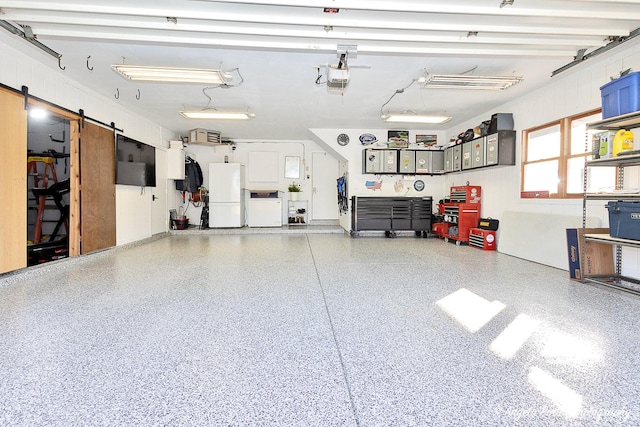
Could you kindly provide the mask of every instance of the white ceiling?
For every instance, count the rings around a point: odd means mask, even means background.
[[[640,24],[640,0],[514,0],[512,5],[500,6],[501,0],[322,0],[295,1],[291,0],[95,0],[90,2],[77,0],[0,0],[0,18],[22,29],[29,26],[38,41],[60,54],[65,75],[110,98],[119,93],[118,103],[145,116],[182,135],[197,127],[222,131],[223,139],[309,139],[308,128],[353,128],[364,129],[399,128],[380,119],[381,111],[413,111],[453,116],[453,121],[429,129],[448,129],[538,87],[551,79],[551,72],[573,61],[582,48],[587,55],[617,38],[627,38]],[[239,69],[244,81],[234,88],[212,88],[203,93],[204,86],[131,82],[116,74],[109,66],[121,64]],[[524,81],[502,92],[422,89],[415,80],[425,74],[523,75]],[[328,93],[326,86],[316,84],[318,67],[337,62],[338,45],[357,46],[357,55],[350,54],[351,80],[344,93]],[[249,111],[257,116],[252,121],[189,121],[178,114],[178,110],[208,108]],[[57,60],[41,51],[28,48],[43,62],[56,65]],[[323,7],[339,8],[339,13],[324,13]],[[418,129],[426,125],[400,125],[407,129]],[[15,36],[15,42],[29,46],[28,42]]]

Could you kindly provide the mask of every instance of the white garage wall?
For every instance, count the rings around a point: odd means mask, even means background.
[[[0,37],[0,82],[5,85],[17,89],[27,85],[30,94],[69,110],[76,112],[83,108],[85,115],[105,123],[114,122],[117,128],[123,129],[125,134],[130,137],[156,147],[167,148],[169,140],[175,138],[174,134],[161,126],[135,113],[120,106],[115,100],[104,97],[78,84],[65,76],[64,72],[59,69],[57,61],[26,43],[19,43],[20,51],[14,47],[16,43],[9,33],[1,32]],[[143,193],[139,187],[116,186],[116,195],[117,227],[116,234],[117,246],[151,236],[150,215],[151,209],[157,209],[157,214],[168,215],[167,205],[152,205],[151,198],[152,192],[148,189]],[[38,62],[35,58],[45,58],[45,63]]]
[[[239,163],[245,166],[245,180],[244,187],[248,190],[254,190],[260,191],[271,190],[279,191],[279,197],[283,198],[283,206],[286,206],[288,197],[287,192],[288,185],[294,182],[301,185],[304,199],[311,200],[312,190],[311,169],[312,153],[324,151],[322,147],[310,140],[295,141],[291,140],[262,140],[258,141],[244,140],[235,140],[235,149],[230,145],[213,146],[200,144],[189,144],[184,149],[185,153],[198,162],[203,172],[203,183],[205,187],[209,185],[209,178],[208,167],[209,163],[223,163],[226,157],[230,163]],[[284,162],[286,156],[296,156],[301,158],[301,177],[297,179],[289,179],[284,177]],[[196,225],[200,224],[201,207],[178,203],[173,208],[181,206],[187,213],[190,224]],[[251,169],[260,168],[271,171],[268,175],[273,177],[274,181],[260,179],[252,181],[251,176],[259,177],[261,173]],[[287,212],[283,207],[283,225],[287,220]],[[249,197],[247,190],[245,196]]]
[[[425,177],[426,188],[421,194],[432,195],[435,201],[446,196],[451,185],[464,185],[467,181],[472,185],[480,185],[483,189],[482,215],[500,219],[508,211],[537,214],[543,217],[566,219],[570,217],[581,219],[582,211],[582,200],[520,199],[521,130],[600,107],[601,101],[599,88],[628,67],[640,72],[640,40],[635,40],[591,59],[552,78],[548,84],[520,99],[503,105],[491,111],[479,112],[478,116],[459,126],[444,133],[438,132],[439,144],[467,129],[475,127],[495,113],[513,113],[516,132],[516,166],[497,167],[468,172],[449,174],[439,177]],[[384,179],[382,191],[376,191],[375,195],[392,196],[398,195],[392,188],[397,176],[362,175],[362,146],[356,141],[359,135],[366,132],[376,134],[379,140],[386,140],[386,130],[336,129],[311,129],[315,139],[321,141],[336,152],[336,157],[342,160],[341,165],[348,163],[349,183],[349,195],[369,194],[374,195],[370,190],[363,189],[363,181]],[[530,216],[522,215],[523,221],[514,228],[528,229],[527,235],[534,239],[540,235],[540,240],[521,246],[525,249],[518,256],[567,270],[567,260],[548,254],[561,253],[566,246],[565,233],[554,233],[551,239],[548,230],[531,230],[530,224],[525,221]],[[624,248],[623,274],[640,278],[640,251]],[[588,213],[591,218],[606,227],[608,223],[608,214],[603,202],[590,203]],[[640,187],[640,180],[638,172],[629,168],[624,174],[631,187]],[[334,139],[342,132],[347,133],[353,142],[345,147],[338,147]],[[347,218],[341,218],[341,225],[348,230],[350,223]],[[543,252],[540,248],[553,247],[554,251]],[[535,222],[541,227],[545,227],[545,221]],[[498,250],[500,250],[500,231],[498,237]],[[413,196],[414,190],[410,190],[406,195]],[[640,140],[640,134],[636,134],[636,141]]]
[[[582,199],[553,200],[549,199],[520,199],[520,171],[522,130],[597,108],[601,107],[600,87],[610,81],[610,77],[617,77],[620,71],[630,68],[634,71],[640,71],[640,41],[636,40],[586,61],[552,78],[549,84],[518,100],[504,105],[493,111],[483,113],[456,129],[452,129],[450,135],[458,134],[461,130],[475,126],[495,112],[513,112],[517,138],[516,167],[489,170],[480,174],[475,172],[446,175],[446,186],[466,181],[483,186],[483,215],[501,218],[506,210],[548,216],[552,222],[554,216],[561,218],[572,216],[582,218]],[[523,251],[519,256],[563,269],[568,268],[566,259],[545,258],[539,248],[549,247],[566,248],[565,234],[557,233],[551,239],[547,230],[540,229],[527,232],[533,239],[539,235],[541,240],[523,246]],[[639,251],[624,247],[623,274],[640,278]],[[604,207],[604,202],[589,202],[588,215],[599,219],[603,226],[608,226],[608,212]],[[632,168],[625,169],[625,181],[632,187],[640,187],[637,171]],[[518,228],[530,228],[530,224],[523,222]],[[640,140],[640,133],[636,132],[636,149]],[[539,221],[539,227],[546,227],[544,221]],[[536,252],[526,253],[527,246]],[[498,236],[498,250],[500,251],[500,236]]]

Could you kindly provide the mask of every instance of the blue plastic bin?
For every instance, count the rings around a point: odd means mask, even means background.
[[[640,202],[631,202],[609,201],[606,206],[609,212],[610,236],[620,238],[636,240],[640,240]]]
[[[602,118],[604,119],[633,112],[640,110],[640,72],[634,72],[612,81],[600,87],[602,100]]]

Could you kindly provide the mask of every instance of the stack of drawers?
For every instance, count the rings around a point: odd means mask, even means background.
[[[485,250],[496,250],[496,232],[492,230],[489,230],[477,228],[471,228],[469,231],[469,238],[468,245],[479,248]]]

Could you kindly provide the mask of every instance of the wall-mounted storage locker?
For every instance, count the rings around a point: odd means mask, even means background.
[[[464,143],[445,148],[444,159],[444,169],[445,173],[463,170],[470,170],[486,166],[503,165],[515,165],[515,131],[507,130],[503,130],[493,134],[475,139]]]
[[[363,150],[363,173],[376,174],[382,172],[382,150],[365,149],[367,150]]]
[[[461,169],[463,170],[467,170],[472,168],[472,146],[471,142],[467,142],[463,144],[462,145],[462,160]]]
[[[515,165],[515,146],[516,132],[514,131],[505,130],[486,136],[486,159],[485,163],[487,166],[496,165]]]
[[[469,144],[471,147],[471,168],[476,168],[481,167],[486,165],[486,143],[487,137],[483,137],[470,141]]]
[[[453,171],[453,147],[447,147],[444,152],[444,169],[445,173],[448,173]]]
[[[383,150],[382,167],[382,173],[398,173],[398,150]]]
[[[399,154],[398,173],[407,174],[412,174],[416,173],[416,150],[400,150]]]
[[[405,173],[403,172],[399,172],[399,150],[391,149],[365,149],[363,152],[363,174],[388,174]],[[412,167],[415,168],[415,157],[412,161],[410,156],[408,156],[408,167]],[[406,172],[410,174],[415,172]]]
[[[453,153],[453,157],[452,170],[453,172],[460,171],[461,171],[462,167],[462,145],[457,145],[452,147]]]
[[[445,163],[445,154],[444,150],[415,150],[415,166],[417,174],[442,174],[445,170],[444,161]]]

